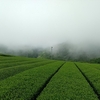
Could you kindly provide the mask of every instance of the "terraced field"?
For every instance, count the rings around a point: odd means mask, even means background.
[[[12,56],[10,57],[4,56],[6,57],[0,56],[0,100],[100,100],[100,65],[98,64],[80,63],[60,61],[44,59],[42,59],[36,58],[38,59],[33,58],[17,57]]]

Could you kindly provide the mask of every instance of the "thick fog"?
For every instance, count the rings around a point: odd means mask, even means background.
[[[100,0],[0,0],[0,44],[4,44],[9,46],[13,45],[12,46],[16,45],[16,46],[20,45],[41,46],[50,46],[63,42],[68,42],[81,45],[84,44],[86,45],[91,44],[98,44],[99,46],[100,40]]]

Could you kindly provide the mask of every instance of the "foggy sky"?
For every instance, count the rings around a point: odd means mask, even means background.
[[[76,44],[87,44],[85,45],[92,44],[98,44],[99,46],[100,40],[100,0],[0,0],[0,44],[4,44],[9,46],[14,45],[21,45],[40,46],[48,46],[55,45],[55,44],[67,41]]]

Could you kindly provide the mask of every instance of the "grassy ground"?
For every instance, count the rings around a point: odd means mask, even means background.
[[[36,58],[17,57],[13,56],[9,56],[1,55],[0,58],[0,100],[45,100],[100,100],[100,65],[98,64],[81,63],[77,62],[78,63],[72,62],[66,62],[66,63],[63,61],[52,60]]]

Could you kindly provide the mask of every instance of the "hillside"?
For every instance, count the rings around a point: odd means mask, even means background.
[[[66,99],[73,100],[82,100],[80,99],[87,100],[99,100],[100,95],[100,81],[99,83],[100,75],[100,65],[98,64],[83,63],[75,62],[68,62],[56,60],[43,59],[39,58],[32,58],[22,57],[16,56],[18,57],[12,56],[14,57],[2,56],[1,54],[0,59],[0,99],[5,100],[50,100],[57,100],[55,99],[64,100],[68,100]]]
[[[98,45],[91,45],[93,44],[87,45],[77,45],[69,43],[63,42],[65,43],[61,43],[53,46],[44,48],[40,47],[36,47],[38,48],[34,47],[27,46],[12,48],[10,48],[6,46],[1,45],[0,48],[0,53],[2,53],[8,55],[12,55],[21,56],[35,58],[45,58],[49,59],[62,60],[77,61],[90,61],[90,59],[99,58],[100,58],[100,52],[99,54],[100,48]],[[52,47],[52,49],[50,48]]]

